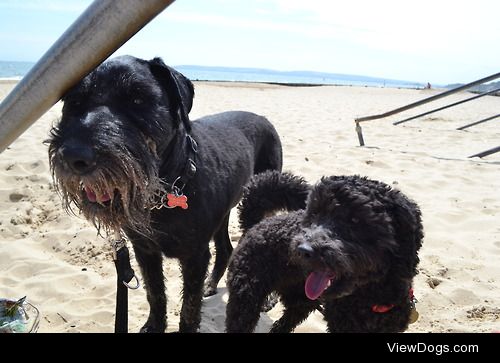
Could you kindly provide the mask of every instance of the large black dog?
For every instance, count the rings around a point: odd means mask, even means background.
[[[213,237],[216,247],[216,257],[214,269],[207,283],[206,295],[215,294],[217,284],[225,270],[232,248],[228,234],[229,210],[238,203],[244,186],[253,174],[270,169],[281,170],[282,154],[280,139],[271,123],[263,117],[247,112],[228,112],[202,118],[191,123],[188,118],[194,95],[193,84],[181,74],[166,65],[158,58],[148,61],[128,56],[122,56],[104,62],[65,95],[61,121],[51,131],[49,154],[52,171],[66,208],[71,209],[73,205],[100,229],[110,232],[123,230],[130,239],[143,276],[150,308],[149,318],[141,331],[152,332],[164,332],[166,325],[166,300],[162,260],[163,255],[179,259],[183,277],[183,300],[179,328],[181,332],[194,332],[199,328],[203,288],[210,257],[209,242]]]
[[[412,286],[423,236],[420,211],[417,205],[402,194],[384,183],[357,176],[339,176],[325,177],[312,188],[303,179],[287,173],[267,172],[254,177],[245,191],[240,207],[240,220],[244,233],[230,261],[227,282],[229,297],[227,306],[226,327],[227,332],[252,332],[258,321],[261,307],[270,293],[277,291],[285,308],[283,316],[273,324],[271,332],[290,332],[315,309],[322,309],[330,332],[402,332],[416,315]],[[282,208],[288,209],[289,213],[265,218],[269,213]]]

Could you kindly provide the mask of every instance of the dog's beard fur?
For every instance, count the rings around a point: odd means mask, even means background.
[[[97,168],[89,174],[81,176],[70,172],[57,154],[56,143],[51,141],[49,149],[49,160],[56,189],[62,198],[63,206],[67,212],[75,214],[75,207],[88,220],[92,222],[100,235],[103,230],[107,234],[125,229],[132,230],[144,236],[150,235],[152,231],[150,220],[150,209],[165,192],[165,187],[158,174],[159,166],[159,160],[155,153],[150,150],[145,146],[139,150],[140,157],[134,157],[130,151],[124,146],[112,153],[107,152],[105,157],[100,157]],[[90,187],[98,195],[109,194],[111,199],[107,202],[92,202],[88,200],[84,187]],[[58,130],[52,130],[52,136],[56,134]]]

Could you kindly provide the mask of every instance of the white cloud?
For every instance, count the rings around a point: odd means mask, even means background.
[[[343,1],[321,0],[267,0],[268,4],[273,4],[280,11],[287,13],[289,17],[307,22],[307,29],[297,26],[304,35],[336,39],[340,38],[362,44],[374,49],[393,50],[410,54],[425,51],[441,53],[448,49],[473,46],[478,43],[493,47],[500,32],[500,23],[497,18],[500,11],[500,2],[493,0],[460,1],[454,0],[421,0],[417,2],[410,2],[398,0],[380,0],[376,1],[358,0]]]
[[[234,31],[238,29],[243,30],[255,30],[262,31],[283,32],[295,34],[308,37],[342,37],[329,26],[322,24],[313,25],[304,23],[283,22],[266,20],[261,20],[253,18],[243,17],[226,17],[221,15],[181,12],[165,12],[163,18],[168,21],[175,21],[185,23],[193,23],[200,24],[211,27],[226,28]],[[263,10],[257,10],[260,12]]]
[[[231,17],[219,15],[216,6],[203,13],[175,11],[168,11],[164,13],[165,18],[186,23],[193,23],[230,29],[257,30],[286,33],[316,39],[337,39],[351,42],[371,48],[385,51],[394,50],[408,54],[416,54],[424,51],[431,52],[440,52],[476,42],[483,43],[491,42],[500,32],[497,19],[500,8],[496,1],[480,0],[473,2],[465,2],[445,0],[423,0],[411,3],[394,0],[364,1],[358,0],[343,1],[319,0],[267,0],[255,2],[254,14],[235,14]]]
[[[179,63],[255,66],[279,69],[308,69],[347,73],[382,75],[392,78],[412,79],[427,78],[434,71],[436,81],[445,76],[457,80],[469,80],[475,76],[465,76],[464,69],[480,76],[497,70],[500,48],[496,46],[500,32],[500,0],[422,0],[415,2],[396,0],[254,0],[250,2],[246,0],[177,0],[124,47],[132,53],[152,55],[165,54]],[[77,16],[90,4],[91,0],[0,0],[0,19],[4,9],[28,9],[49,15],[45,10],[56,12],[69,12]],[[165,40],[167,32],[177,34]],[[37,33],[27,28],[27,34]]]
[[[189,9],[180,6],[163,12],[161,18],[180,27],[187,24],[192,29],[199,29],[203,34],[218,30],[231,34],[233,39],[239,35],[241,39],[261,39],[257,49],[266,49],[267,54],[271,54],[275,49],[278,54],[267,58],[267,62],[290,68],[313,68],[335,71],[340,68],[350,72],[362,72],[363,61],[368,68],[371,64],[377,64],[377,69],[387,68],[388,75],[398,67],[403,71],[421,68],[423,74],[439,68],[441,73],[464,69],[476,69],[476,73],[485,73],[494,68],[500,58],[500,48],[495,46],[500,32],[500,23],[497,19],[500,9],[500,2],[493,0],[458,1],[442,0],[421,0],[417,2],[408,2],[397,0],[364,1],[358,0],[343,1],[325,0],[254,0],[251,5],[241,0],[219,0],[208,7],[201,7],[193,0]],[[288,48],[297,50],[287,56],[280,56],[277,46],[281,49]],[[214,38],[214,45],[225,42],[230,36]]]

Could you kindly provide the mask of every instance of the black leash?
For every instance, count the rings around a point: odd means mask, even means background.
[[[130,259],[129,252],[124,239],[119,232],[115,232],[115,239],[111,242],[113,249],[113,258],[117,274],[117,289],[116,300],[115,323],[115,333],[128,333],[128,289],[135,289],[139,288],[139,282],[130,264]],[[170,192],[163,196],[158,204],[154,205],[151,209],[172,208],[180,207],[184,209],[188,208],[187,201],[187,197],[183,194],[183,190],[186,185],[195,174],[197,170],[195,159],[198,151],[198,147],[197,143],[191,135],[187,134],[186,136],[188,148],[188,160],[181,175],[170,185]],[[136,286],[130,286],[129,284],[134,277],[136,280]]]
[[[113,258],[117,274],[117,289],[116,300],[115,323],[115,333],[128,333],[128,289],[137,289],[139,286],[139,282],[130,264],[130,258],[128,249],[125,243],[125,239],[118,234],[112,242],[113,252]],[[134,277],[136,280],[136,286],[130,286],[129,284]]]

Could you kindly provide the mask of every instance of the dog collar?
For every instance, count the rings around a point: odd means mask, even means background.
[[[150,208],[152,210],[165,208],[172,209],[178,207],[184,209],[188,209],[188,197],[184,195],[183,190],[187,184],[193,177],[196,173],[197,169],[195,158],[198,151],[198,145],[195,139],[190,134],[186,134],[186,138],[190,156],[188,159],[181,175],[176,178],[173,183],[166,183],[168,192],[161,196],[160,201]]]
[[[186,134],[186,138],[188,147],[188,152],[189,156],[183,171],[180,176],[177,177],[172,184],[172,191],[176,192],[175,191],[176,187],[181,194],[186,185],[193,177],[197,171],[197,167],[195,161],[196,155],[198,151],[198,145],[194,138],[190,134]]]
[[[411,288],[410,287],[408,296],[409,298],[411,308],[410,313],[410,324],[414,323],[418,318],[419,315],[416,309],[416,304],[417,300],[414,295],[413,288]],[[389,311],[395,307],[395,304],[381,305],[379,305],[375,304],[377,305],[372,305],[371,310],[372,312],[377,313],[385,313]]]
[[[390,304],[388,305],[373,305],[371,308],[372,312],[379,313],[385,313],[391,310],[395,305],[394,304]]]

